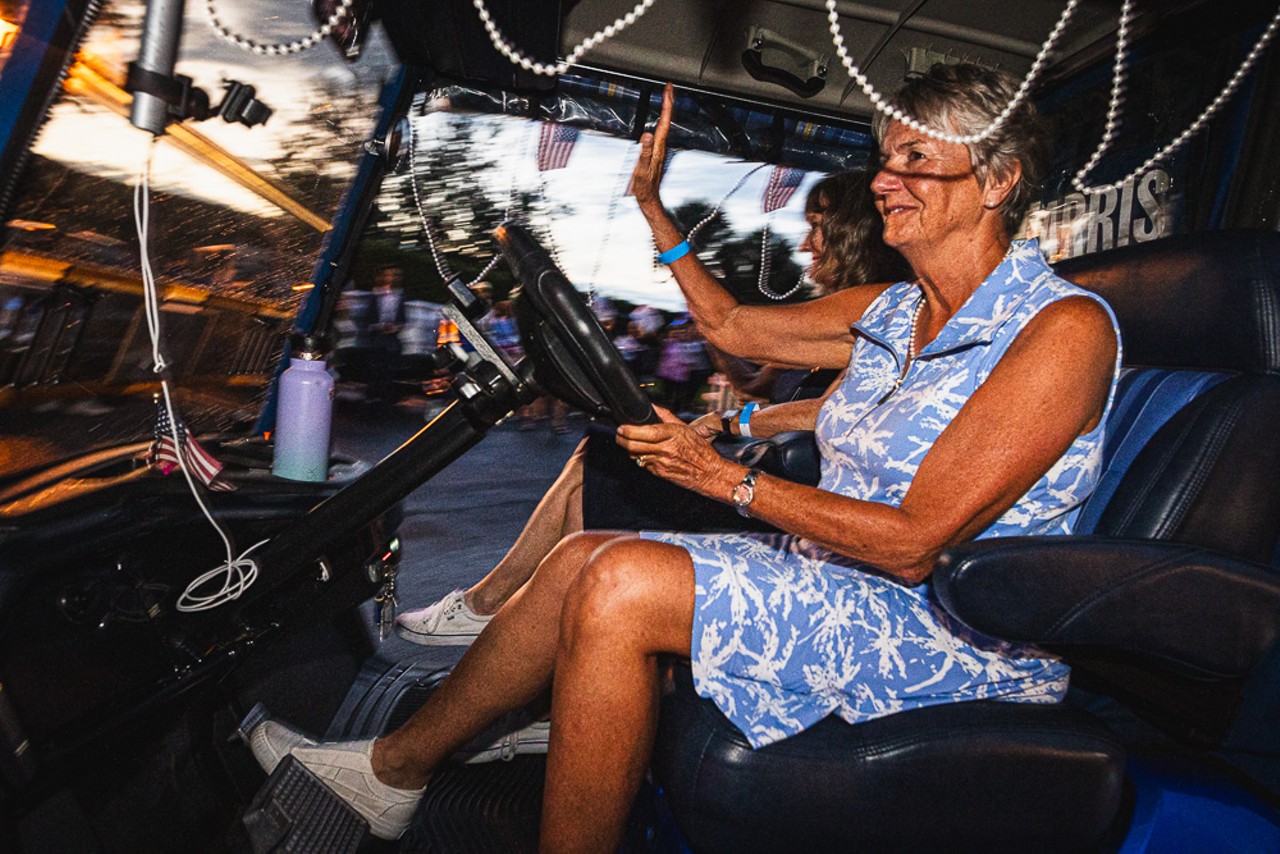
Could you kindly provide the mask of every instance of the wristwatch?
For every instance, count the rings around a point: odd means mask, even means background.
[[[748,509],[755,497],[754,490],[756,482],[761,473],[760,469],[750,468],[740,483],[735,486],[731,493],[731,499],[738,513],[744,517],[749,517]]]

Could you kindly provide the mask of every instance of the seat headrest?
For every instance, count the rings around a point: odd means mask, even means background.
[[[1064,261],[1054,266],[1061,276],[1104,297],[1115,311],[1123,336],[1125,365],[1133,366],[1236,371],[1254,373],[1280,373],[1280,232],[1237,230],[1172,236]]]

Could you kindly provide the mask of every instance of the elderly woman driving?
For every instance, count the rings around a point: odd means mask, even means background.
[[[1106,304],[1052,274],[1034,244],[1010,241],[1043,172],[1043,135],[1032,108],[1023,104],[987,140],[969,145],[941,141],[898,122],[877,123],[882,164],[872,183],[887,242],[908,259],[915,278],[884,289],[851,289],[795,306],[740,306],[689,253],[671,263],[698,324],[734,351],[759,362],[847,368],[815,416],[814,406],[782,405],[759,412],[749,426],[755,435],[815,426],[822,456],[822,483],[815,489],[759,474],[718,456],[700,430],[670,418],[658,425],[620,427],[618,442],[649,470],[790,532],[786,535],[578,534],[563,540],[495,617],[441,687],[402,728],[375,741],[319,745],[272,721],[252,733],[254,752],[268,770],[289,751],[369,819],[379,836],[397,836],[407,825],[433,768],[500,714],[531,701],[552,684],[552,729],[542,827],[544,851],[614,850],[647,767],[657,711],[658,657],[668,653],[690,657],[696,684],[757,747],[796,734],[832,712],[853,723],[917,707],[982,698],[1040,702],[1059,700],[1067,685],[1067,668],[1048,654],[981,636],[954,621],[930,600],[929,574],[941,549],[974,537],[1066,533],[1098,477],[1104,416],[1114,388],[1119,356],[1118,332]],[[930,126],[968,135],[983,128],[1009,103],[1015,89],[1003,74],[964,65],[939,68],[904,85],[896,104]],[[635,194],[662,251],[683,242],[657,194],[673,103],[670,88],[655,133],[643,140]]]

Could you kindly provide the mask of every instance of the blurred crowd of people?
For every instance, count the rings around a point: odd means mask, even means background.
[[[757,373],[759,368],[727,357],[708,345],[687,312],[667,312],[648,305],[632,306],[597,296],[592,299],[592,310],[634,374],[655,402],[679,414],[695,415],[752,398],[770,399],[769,378]],[[334,324],[335,366],[343,379],[363,383],[363,399],[370,403],[395,403],[413,383],[402,382],[405,365],[444,344],[461,342],[456,327],[444,314],[441,304],[404,299],[401,269],[386,264],[375,273],[371,291],[351,290],[344,292]],[[524,355],[511,300],[494,298],[493,286],[483,280],[472,287],[475,294],[493,305],[490,311],[477,322],[478,329],[514,363]],[[561,433],[570,430],[566,404],[548,396],[521,408],[514,418],[523,430],[534,430],[544,426]],[[429,396],[447,385],[428,378],[423,387]]]

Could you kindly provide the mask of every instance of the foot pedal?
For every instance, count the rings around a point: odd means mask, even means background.
[[[345,854],[356,851],[369,835],[368,825],[362,817],[331,791],[310,771],[291,756],[286,756],[254,798],[242,819],[253,854]]]
[[[239,725],[236,731],[239,737],[247,746],[250,742],[250,734],[259,724],[271,717],[264,704],[260,702],[254,705]]]

